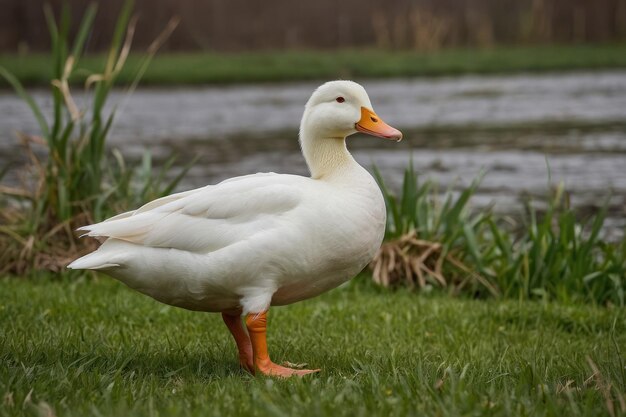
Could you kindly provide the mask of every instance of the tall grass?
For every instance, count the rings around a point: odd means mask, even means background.
[[[77,226],[102,219],[110,214],[170,192],[184,173],[168,182],[163,181],[164,171],[155,180],[151,172],[150,155],[144,156],[144,162],[137,168],[129,168],[119,153],[112,157],[106,146],[106,140],[115,119],[116,105],[109,112],[105,108],[109,94],[125,64],[130,50],[137,19],[131,16],[134,3],[127,1],[120,12],[102,72],[88,74],[85,85],[90,101],[86,108],[80,108],[71,95],[70,80],[80,70],[78,66],[96,14],[96,4],[90,5],[83,16],[76,36],[70,41],[70,10],[65,6],[57,22],[49,6],[43,8],[51,40],[52,79],[50,83],[52,107],[52,116],[49,121],[40,107],[22,86],[18,79],[0,66],[0,74],[12,85],[16,92],[29,106],[40,127],[40,136],[19,135],[29,160],[30,183],[19,189],[2,187],[3,225],[0,229],[1,272],[23,273],[30,270],[43,269],[60,270],[69,258],[90,249],[88,243],[76,240],[72,230]],[[158,39],[148,48],[128,88],[128,94],[135,88],[158,48],[176,26],[176,21],[172,21]],[[46,156],[43,161],[32,147],[42,147]]]
[[[405,171],[400,197],[396,197],[387,187],[379,173],[375,171],[376,177],[382,189],[387,208],[388,222],[386,233],[387,242],[383,244],[372,264],[374,280],[383,285],[405,283],[411,287],[416,286],[427,290],[435,286],[448,287],[453,294],[462,291],[481,292],[485,290],[495,296],[499,295],[498,289],[486,276],[478,245],[482,242],[486,222],[491,218],[489,213],[475,213],[468,210],[468,203],[478,184],[479,179],[457,196],[448,191],[442,200],[436,197],[439,190],[430,182],[419,183],[411,163]]]
[[[497,280],[508,295],[521,298],[545,297],[571,301],[592,300],[600,304],[611,303],[621,306],[625,305],[626,269],[626,236],[616,243],[605,242],[600,235],[606,218],[606,208],[584,219],[578,220],[575,212],[569,205],[567,195],[561,183],[556,189],[548,202],[547,209],[540,213],[530,204],[526,204],[525,219],[518,241],[511,245],[512,239],[491,223],[491,227],[495,242],[499,247],[500,259],[496,259],[496,268]]]
[[[602,210],[581,221],[568,203],[568,198],[562,184],[555,188],[547,200],[547,208],[540,212],[533,204],[527,203],[521,220],[514,223],[485,209],[481,211],[472,210],[470,203],[481,178],[459,194],[448,191],[441,199],[438,188],[430,182],[419,182],[410,165],[405,172],[401,194],[397,196],[387,188],[379,174],[377,178],[383,191],[387,207],[388,221],[386,240],[371,265],[374,281],[386,286],[403,285],[425,289],[444,287],[453,293],[464,293],[475,297],[502,296],[523,299],[554,299],[571,302],[588,302],[625,306],[626,268],[626,237],[617,243],[604,241],[600,235],[606,218],[606,210]]]

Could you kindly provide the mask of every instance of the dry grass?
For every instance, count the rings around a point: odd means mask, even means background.
[[[87,217],[86,213],[77,216],[69,221],[57,225],[49,230],[38,230],[27,236],[22,236],[14,232],[9,231],[8,227],[3,227],[0,231],[8,236],[0,237],[0,274],[8,274],[22,276],[34,271],[49,271],[57,273],[64,271],[66,266],[74,259],[96,249],[98,245],[95,241],[86,239],[78,241],[73,232],[76,228],[92,222],[84,219]],[[5,210],[2,216],[3,221],[8,218],[15,223],[24,222],[23,213],[16,210]]]
[[[452,23],[449,18],[442,16],[422,7],[413,7],[407,15],[396,15],[390,16],[384,13],[376,13],[372,15],[372,26],[374,31],[377,47],[384,49],[411,49],[423,51],[436,51],[443,47],[450,34]]]
[[[60,221],[50,212],[44,214],[44,218],[37,222],[32,221],[33,209],[37,206],[36,202],[44,200],[49,190],[46,186],[46,162],[42,160],[34,150],[33,146],[45,148],[47,143],[40,137],[18,133],[23,151],[27,157],[27,164],[23,168],[24,185],[16,187],[1,187],[0,193],[5,199],[10,198],[0,212],[0,274],[24,275],[31,270],[46,270],[60,273],[72,259],[95,249],[97,243],[92,240],[78,240],[74,231],[77,227],[94,222],[91,215],[87,210],[82,210],[68,220]]]
[[[452,22],[448,17],[442,16],[421,8],[416,7],[409,13],[410,31],[412,42],[412,48],[416,50],[433,51],[437,50],[443,47],[451,31],[452,26]]]
[[[412,289],[415,288],[424,289],[429,286],[448,287],[453,294],[460,293],[470,280],[477,282],[484,287],[494,296],[500,295],[498,289],[486,278],[474,271],[453,255],[453,251],[446,251],[441,243],[418,238],[418,233],[413,229],[412,231],[396,239],[384,242],[369,266],[372,271],[374,282],[385,287],[402,285]],[[458,273],[448,274],[444,273],[444,266],[448,266],[448,270],[456,270]]]
[[[387,287],[400,284],[413,288],[417,285],[420,289],[430,285],[445,287],[449,284],[443,276],[442,266],[445,258],[441,243],[418,239],[417,232],[413,231],[395,240],[383,244],[370,264],[373,274],[373,279],[376,283]]]

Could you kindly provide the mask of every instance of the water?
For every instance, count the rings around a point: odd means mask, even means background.
[[[626,202],[626,71],[504,76],[469,76],[449,78],[363,81],[377,112],[386,122],[405,131],[405,140],[399,144],[359,135],[349,138],[349,146],[358,161],[369,167],[375,162],[389,183],[396,187],[410,158],[423,178],[433,178],[443,189],[464,187],[482,171],[486,173],[475,202],[478,206],[494,205],[494,209],[506,212],[518,209],[520,195],[545,195],[550,177],[552,184],[563,181],[572,194],[572,204],[581,207],[598,208],[610,193],[610,231],[617,233],[625,226]],[[120,110],[109,142],[128,157],[135,158],[149,148],[158,160],[178,152],[181,164],[196,154],[201,157],[184,181],[182,188],[204,185],[237,175],[266,171],[307,174],[297,141],[297,130],[304,104],[319,82],[213,87],[141,89],[130,96],[118,91],[112,95],[111,102],[119,105]],[[0,162],[6,163],[20,159],[13,131],[38,132],[27,106],[7,91],[0,92]],[[50,103],[45,91],[35,90],[31,93],[49,115]],[[84,103],[88,96],[76,94],[77,103]],[[9,174],[4,181],[16,181],[14,174]]]

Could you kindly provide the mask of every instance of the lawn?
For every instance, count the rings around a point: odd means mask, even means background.
[[[626,392],[626,372],[623,354],[626,344],[626,312],[620,308],[493,300],[486,301],[448,298],[441,295],[385,290],[373,286],[363,278],[315,299],[270,311],[269,347],[277,363],[286,360],[323,368],[321,373],[301,379],[279,380],[249,376],[238,369],[234,345],[219,315],[189,312],[160,304],[106,277],[95,280],[22,280],[13,278],[0,280],[0,415],[46,415],[50,411],[59,416],[159,416],[284,415],[313,416],[397,415],[482,416],[605,416],[613,409],[614,415],[626,415],[619,398]]]
[[[143,85],[216,84],[250,82],[278,82],[310,79],[371,78],[496,73],[591,70],[597,69],[626,68],[626,43],[618,44],[527,46],[504,46],[481,49],[447,49],[430,52],[379,50],[293,51],[278,51],[239,53],[158,53],[142,78]],[[51,58],[46,54],[8,55],[0,55],[0,65],[6,68],[26,85],[49,85],[52,72]],[[78,66],[87,70],[76,74],[73,80],[82,81],[89,73],[102,71],[105,55],[89,55],[81,58]],[[141,56],[132,54],[117,80],[123,84],[132,80],[141,61]],[[0,86],[8,86],[4,80],[0,80]]]

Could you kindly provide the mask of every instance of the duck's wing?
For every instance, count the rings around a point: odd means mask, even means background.
[[[211,252],[251,237],[259,233],[265,233],[280,226],[284,221],[283,215],[297,207],[302,200],[301,188],[286,176],[273,174],[240,177],[214,185],[154,200],[133,212],[124,213],[103,222],[79,228],[88,236],[114,238],[145,246],[171,248],[202,253]]]
[[[200,188],[173,194],[156,199],[142,206],[138,209],[129,211],[116,215],[104,220],[104,222],[109,222],[129,217],[135,214],[153,209],[166,204],[180,199],[191,194],[196,193],[204,189]],[[81,227],[77,230],[87,230]],[[88,226],[85,227],[94,226],[92,225]]]

